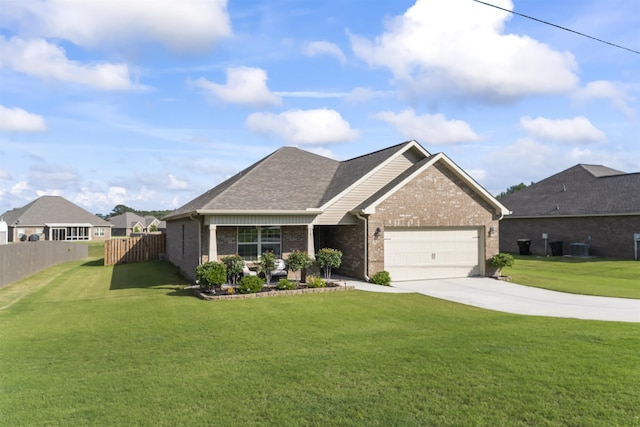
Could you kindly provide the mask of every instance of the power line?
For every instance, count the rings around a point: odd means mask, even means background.
[[[591,36],[559,25],[555,24],[530,16],[523,14],[507,9],[482,1],[478,0],[471,0],[478,3],[498,9],[503,11],[542,23],[548,25],[570,32],[610,45],[615,47],[629,51],[636,54],[640,54],[640,51],[638,51],[622,46]]]

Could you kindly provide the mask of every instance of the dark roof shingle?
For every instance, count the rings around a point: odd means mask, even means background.
[[[640,213],[640,173],[625,173],[604,166],[579,164],[518,191],[500,198],[500,202],[513,212],[509,217],[535,216],[597,215]]]
[[[59,196],[42,196],[37,199],[22,207],[5,212],[2,217],[9,226],[14,226],[18,220],[21,226],[41,226],[47,223],[64,224],[82,224],[86,223],[96,226],[109,226],[113,225],[69,201]]]

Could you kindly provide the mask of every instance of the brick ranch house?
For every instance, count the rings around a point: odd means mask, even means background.
[[[504,252],[519,252],[517,241],[521,239],[531,240],[530,252],[535,255],[545,255],[545,242],[541,235],[546,234],[548,243],[563,242],[557,244],[564,255],[586,255],[612,258],[635,259],[635,244],[640,248],[640,242],[636,243],[633,239],[640,239],[640,173],[626,173],[600,165],[579,164],[530,186],[503,197],[499,200],[513,212],[502,220],[500,226],[500,250]],[[548,246],[546,254],[552,254]]]
[[[40,240],[60,240],[67,241],[90,240],[107,240],[111,238],[111,224],[60,196],[42,196],[22,207],[9,210],[1,215],[1,219],[7,223],[8,229],[8,242],[14,242],[36,238]]]
[[[248,260],[254,260],[266,250],[272,250],[278,257],[285,258],[294,250],[306,251],[312,256],[323,246],[343,251],[342,265],[335,273],[365,279],[381,270],[388,270],[393,280],[456,277],[488,274],[487,259],[498,252],[499,220],[507,213],[507,209],[444,154],[431,154],[415,141],[410,141],[345,161],[338,161],[291,147],[283,147],[181,207],[167,217],[167,258],[192,279],[198,264],[236,253]]]

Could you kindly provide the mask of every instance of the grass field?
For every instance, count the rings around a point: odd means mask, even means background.
[[[98,258],[57,266],[0,290],[0,424],[10,426],[33,425],[217,425],[461,426],[472,425],[504,426],[556,425],[569,426],[640,426],[640,324],[634,324],[520,316],[488,311],[412,294],[380,294],[355,291],[205,303],[181,289],[186,284],[171,265],[160,261],[104,268]]]
[[[571,293],[640,299],[640,261],[611,260],[594,258],[546,257],[524,256],[514,256],[516,260],[514,267],[503,269],[503,274],[511,276],[514,283]]]

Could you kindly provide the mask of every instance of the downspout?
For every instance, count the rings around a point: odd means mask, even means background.
[[[201,247],[202,243],[201,226],[201,222],[193,217],[193,213],[191,213],[190,215],[189,213],[189,218],[193,221],[197,222],[198,226],[198,258],[197,265],[201,265],[202,263],[202,256]]]
[[[368,282],[370,279],[368,276],[368,221],[366,217],[361,216],[360,212],[355,214],[356,217],[364,222],[364,257],[363,261],[364,267],[364,277]]]

